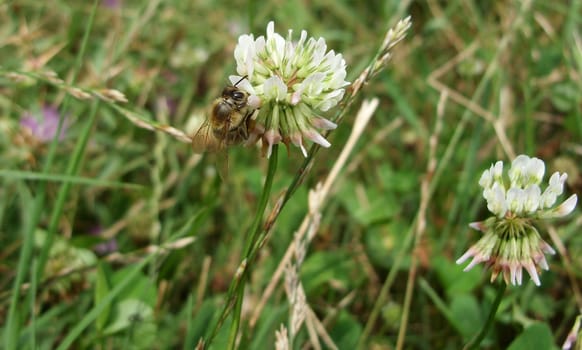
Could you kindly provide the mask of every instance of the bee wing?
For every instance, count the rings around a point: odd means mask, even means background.
[[[228,150],[228,141],[227,143],[228,135],[228,131],[230,127],[229,123],[225,123],[223,130],[223,134],[218,137],[217,141],[219,141],[218,149],[215,150],[216,161],[216,167],[218,171],[219,175],[223,181],[226,181],[228,177],[228,171],[229,167],[228,165],[229,161]]]
[[[211,124],[207,118],[197,131],[192,137],[192,147],[194,152],[197,153],[211,152],[213,153],[217,152],[225,147],[224,142],[216,138],[212,129]]]
[[[227,136],[228,124],[222,129],[226,132],[222,135],[216,136],[212,128],[212,126],[209,120],[205,120],[196,133],[192,136],[192,148],[195,153],[204,153],[206,152],[211,153],[214,158],[217,170],[220,176],[224,180],[226,180],[228,175],[228,161]]]

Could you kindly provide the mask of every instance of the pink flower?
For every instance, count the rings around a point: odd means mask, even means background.
[[[61,117],[57,109],[52,106],[44,106],[39,113],[34,114],[30,112],[27,112],[23,114],[20,121],[20,125],[31,133],[33,137],[42,143],[50,142],[56,135],[58,127],[59,121]],[[63,140],[69,125],[69,120],[67,116],[63,116],[64,120],[58,138],[59,140]]]

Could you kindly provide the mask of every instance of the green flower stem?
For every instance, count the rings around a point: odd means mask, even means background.
[[[228,349],[236,349],[236,341],[238,332],[240,325],[240,320],[242,308],[242,303],[244,295],[244,289],[245,285],[244,281],[240,285],[241,287],[236,296],[236,299],[234,307],[233,319],[230,330],[229,339]]]
[[[507,284],[503,282],[499,282],[497,293],[496,297],[491,307],[489,315],[487,320],[483,327],[478,335],[469,342],[463,349],[466,350],[471,350],[478,349],[480,344],[487,334],[492,324],[505,292]]]
[[[264,214],[269,198],[275,173],[277,168],[278,158],[278,146],[276,143],[273,147],[271,156],[269,160],[269,165],[266,179],[264,185],[262,194],[254,221],[249,231],[250,235],[247,239],[243,256],[248,257],[252,247],[254,246],[257,236],[262,230],[260,224],[262,223]]]
[[[228,349],[235,349],[236,345],[236,339],[240,325],[241,312],[246,280],[249,276],[248,271],[255,255],[251,256],[252,249],[255,245],[258,237],[262,230],[261,224],[263,220],[265,210],[268,203],[272,187],[274,176],[276,172],[278,160],[278,145],[275,143],[270,159],[266,178],[261,196],[254,220],[248,232],[247,239],[244,251],[244,257],[248,262],[241,274],[232,281],[227,297],[228,301],[223,309],[218,322],[214,328],[211,336],[208,340],[208,346],[209,346],[231,309],[234,309],[233,320],[231,324]]]

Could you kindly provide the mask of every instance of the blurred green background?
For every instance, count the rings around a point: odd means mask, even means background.
[[[240,263],[246,233],[254,218],[268,165],[257,148],[234,147],[229,153],[229,176],[224,182],[215,174],[213,157],[193,155],[190,146],[161,132],[139,129],[114,106],[191,133],[193,120],[203,118],[209,105],[236,71],[233,53],[239,34],[265,35],[266,24],[273,19],[276,31],[286,37],[287,29],[326,39],[328,48],[343,54],[348,66],[348,81],[353,81],[373,58],[387,30],[407,15],[413,18],[406,39],[395,48],[389,66],[367,85],[340,125],[328,138],[333,147],[320,150],[305,180],[278,217],[270,237],[251,270],[242,311],[240,349],[274,349],[276,330],[289,323],[290,307],[281,280],[254,323],[248,322],[308,210],[307,192],[326,177],[347,139],[361,98],[379,97],[380,105],[326,201],[319,230],[309,246],[300,274],[307,302],[338,349],[393,349],[401,338],[406,349],[458,349],[482,327],[495,291],[481,266],[466,273],[453,262],[481,236],[466,225],[489,216],[477,182],[483,170],[499,159],[507,163],[519,153],[546,160],[546,172],[568,172],[567,194],[581,192],[582,9],[580,1],[328,1],[150,1],[0,1],[0,323],[4,348],[191,349],[209,332],[226,300],[227,290]],[[582,237],[577,233],[581,218],[578,210],[568,218],[539,228],[545,240],[557,246],[546,233],[553,231],[568,252],[551,257],[539,288],[529,281],[509,289],[483,347],[489,349],[551,348],[562,344],[582,306],[580,291]],[[301,168],[304,156],[292,145],[288,153],[282,146],[267,213]],[[127,97],[127,103],[71,96],[74,87],[93,93],[116,89]],[[316,348],[305,323],[293,341],[293,349]],[[224,349],[229,329],[228,318],[211,347]],[[419,212],[422,180],[430,186],[426,212]],[[432,136],[435,167],[427,172]],[[52,143],[59,117],[63,122],[61,135]],[[173,243],[165,254],[152,254],[157,247]],[[420,236],[416,232],[419,220],[426,224]],[[331,348],[320,336],[321,348]]]

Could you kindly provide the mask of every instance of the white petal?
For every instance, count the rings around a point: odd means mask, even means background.
[[[269,21],[267,25],[266,34],[267,32],[267,39],[274,35],[274,21]]]
[[[517,274],[516,272],[517,278],[517,284],[520,285],[522,284],[522,269],[520,265],[517,269]]]
[[[229,80],[233,86],[236,84],[236,87],[255,96],[256,92],[255,90],[251,84],[248,79],[241,79],[244,77],[237,75],[229,75]]]
[[[506,198],[507,206],[510,211],[514,213],[522,213],[525,201],[525,192],[521,188],[513,187],[507,191]]]
[[[470,227],[474,229],[482,232],[486,232],[487,230],[487,226],[486,226],[484,221],[479,221],[481,222],[473,222],[469,224],[469,228]]]
[[[475,251],[472,247],[460,257],[456,260],[456,264],[461,264],[467,260],[468,258],[473,256],[475,252]]]
[[[577,195],[573,194],[557,208],[557,213],[562,216],[568,215],[569,214],[573,211],[576,206],[577,202]]]
[[[263,55],[265,54],[266,40],[264,36],[260,36],[255,40],[254,45],[254,49],[257,56]]]
[[[563,190],[564,184],[567,178],[567,174],[565,173],[564,172],[561,176],[558,172],[556,172],[550,177],[549,184],[547,190],[551,191],[557,195],[563,194]]]
[[[266,98],[277,101],[283,101],[286,99],[287,91],[287,87],[284,83],[281,78],[277,76],[274,76],[267,79],[264,83],[263,88],[263,92]]]
[[[540,203],[541,191],[538,185],[529,185],[524,192],[525,195],[523,207],[524,211],[528,213],[534,213],[538,208]]]
[[[483,188],[490,188],[493,182],[493,178],[491,173],[489,169],[486,169],[482,174],[479,180],[479,185]]]
[[[549,268],[547,261],[544,255],[542,255],[537,263],[541,268],[547,271]]]
[[[248,97],[247,101],[249,106],[255,109],[259,109],[262,105],[262,100],[256,95],[252,94]]]
[[[560,176],[559,172],[554,172],[551,176],[549,180],[549,183],[550,187],[554,187],[560,184]]]
[[[534,264],[530,260],[530,262],[524,264],[524,267],[528,272],[532,280],[536,285],[536,286],[540,286],[541,284],[537,271]]]
[[[281,141],[281,135],[276,131],[272,129],[266,131],[263,137],[263,138],[267,143],[267,148],[268,146],[266,157],[269,158],[272,153],[272,146],[277,143]]]
[[[518,155],[512,162],[511,168],[510,168],[508,173],[510,180],[512,186],[516,186],[521,187],[524,178],[526,174],[526,170],[529,163],[530,158],[525,155]]]
[[[528,182],[536,184],[540,183],[544,175],[545,171],[545,163],[541,160],[539,158],[533,157],[528,162],[526,166],[526,170]]]
[[[470,270],[477,265],[482,262],[486,260],[484,259],[479,258],[481,257],[475,256],[471,261],[463,270],[465,272]]]
[[[511,284],[516,285],[521,285],[522,283],[522,268],[519,264],[511,263],[510,264],[509,268],[510,272],[510,276]]]
[[[338,104],[340,102],[344,95],[344,89],[337,89],[339,90],[334,90],[326,94],[320,95],[320,97],[321,101],[315,105],[315,109],[316,108],[322,111],[326,111]]]
[[[503,170],[503,162],[501,161],[497,161],[492,167],[492,169],[490,170],[492,174],[492,177],[496,180],[501,181],[502,174]]]
[[[290,104],[294,106],[301,102],[301,95],[302,91],[296,91],[291,95]]]
[[[320,117],[316,117],[311,120],[312,125],[320,129],[327,130],[333,130],[337,128],[337,124],[327,119]]]
[[[547,243],[545,241],[541,241],[540,244],[540,246],[543,252],[547,254],[554,255],[556,254],[555,250]]]
[[[505,192],[499,183],[495,182],[492,188],[488,191],[484,191],[484,196],[486,196],[487,204],[488,209],[494,214],[495,214],[499,217],[503,217],[507,211],[508,207],[508,202],[506,201],[506,197]]]
[[[325,73],[318,72],[311,74],[306,78],[305,78],[298,88],[300,90],[305,94],[311,96],[318,95],[322,93],[323,87],[322,83],[325,77]]]
[[[552,207],[555,204],[557,197],[556,193],[554,191],[553,192],[551,187],[548,187],[543,193],[540,198],[540,208],[544,209]]]
[[[538,215],[542,218],[557,218],[565,216],[569,214],[574,210],[577,203],[577,195],[573,193],[567,200],[562,203],[557,207],[543,212]]]
[[[310,129],[312,130],[307,130],[303,132],[304,136],[306,137],[315,143],[316,143],[322,146],[322,147],[329,148],[331,145],[323,136],[314,130]]]

